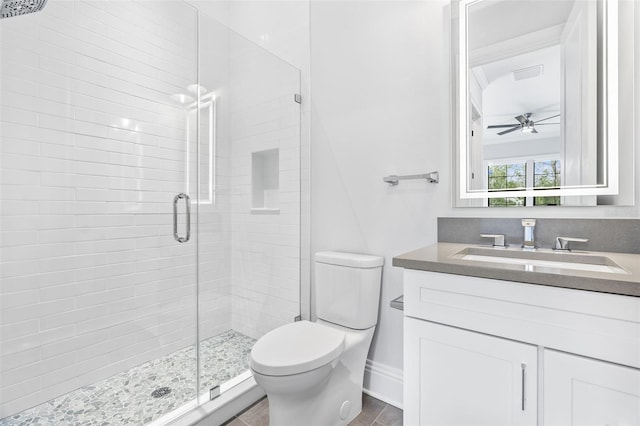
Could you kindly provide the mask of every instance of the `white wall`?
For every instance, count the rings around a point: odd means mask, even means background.
[[[443,26],[443,9],[449,1],[387,1],[355,2],[311,2],[312,135],[312,252],[320,250],[338,250],[385,255],[378,328],[369,357],[383,372],[388,381],[369,384],[370,391],[392,402],[401,403],[401,385],[396,381],[402,370],[402,312],[389,308],[389,301],[402,294],[402,270],[391,266],[392,256],[436,242],[436,218],[449,208],[449,188],[448,67]],[[402,182],[398,187],[390,187],[382,181],[384,175],[432,172],[437,170],[441,172],[441,183],[436,185],[421,181]]]
[[[402,367],[402,312],[389,308],[389,301],[402,293],[402,271],[391,266],[392,256],[436,242],[437,216],[497,217],[639,217],[639,207],[530,208],[520,209],[452,208],[452,196],[448,36],[448,0],[425,0],[421,1],[315,1],[311,3],[312,135],[312,252],[320,250],[341,250],[385,255],[380,320],[369,358],[369,390],[389,401],[401,401],[401,392],[396,379]],[[395,187],[389,187],[381,181],[384,175],[423,173],[436,170],[440,171],[440,183],[435,185],[420,181],[406,181]],[[637,100],[640,73],[635,72]],[[640,40],[636,32],[636,53],[640,45]],[[635,121],[640,122],[638,107],[635,112]],[[639,183],[635,177],[637,201]],[[635,165],[640,166],[637,149]]]

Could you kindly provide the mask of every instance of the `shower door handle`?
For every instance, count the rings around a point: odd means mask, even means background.
[[[173,234],[174,238],[177,242],[182,243],[189,241],[190,237],[190,215],[191,213],[190,198],[187,194],[181,193],[175,196],[173,200]],[[178,202],[181,198],[185,200],[186,214],[186,234],[183,238],[178,235]]]

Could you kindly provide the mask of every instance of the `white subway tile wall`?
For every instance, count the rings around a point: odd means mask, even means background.
[[[183,2],[50,0],[43,12],[0,21],[1,65],[0,155],[1,159],[0,282],[0,419],[196,342],[196,306],[198,302],[201,340],[231,329],[255,338],[293,319],[300,311],[300,150],[299,105],[292,101],[300,87],[299,71],[204,16],[200,17],[200,62],[196,50],[196,12]],[[186,189],[185,110],[170,99],[171,94],[181,93],[198,78],[216,97],[215,204],[193,204],[192,242],[178,245],[172,237],[172,198]],[[251,185],[251,152],[279,147],[279,215],[250,215]],[[189,158],[196,165],[195,146],[189,146]],[[189,187],[194,189],[197,175],[191,172]]]

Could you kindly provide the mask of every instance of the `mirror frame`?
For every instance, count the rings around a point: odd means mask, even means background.
[[[619,159],[618,148],[618,6],[617,0],[602,0],[602,29],[603,45],[607,48],[603,54],[603,66],[598,81],[606,81],[600,87],[597,100],[603,108],[603,120],[598,125],[598,133],[602,135],[606,148],[606,157],[603,162],[606,166],[605,180],[603,184],[579,186],[565,186],[559,189],[534,189],[499,191],[477,190],[469,189],[468,172],[467,139],[470,110],[468,76],[467,31],[467,11],[470,6],[486,0],[459,0],[457,8],[458,19],[457,34],[457,74],[454,78],[455,83],[454,108],[454,123],[458,123],[453,132],[458,142],[453,144],[457,151],[456,166],[458,182],[456,194],[458,199],[481,199],[511,197],[558,196],[618,195],[619,191],[618,166]]]

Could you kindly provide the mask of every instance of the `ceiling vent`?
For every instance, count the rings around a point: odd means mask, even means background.
[[[533,78],[540,77],[543,73],[544,65],[540,64],[542,65],[538,65],[517,70],[512,71],[514,81],[518,81]]]

